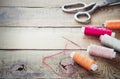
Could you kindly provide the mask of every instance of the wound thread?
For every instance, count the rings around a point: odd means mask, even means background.
[[[73,60],[74,61],[80,65],[88,70],[96,71],[95,70],[97,69],[97,66],[94,60],[91,59],[83,54],[82,54],[79,52],[72,52],[71,55],[71,57]]]
[[[88,45],[87,52],[91,55],[92,55],[96,56],[110,59],[115,58],[116,54],[116,52],[114,52],[114,49],[107,48],[102,46],[99,46],[92,44],[89,46]]]
[[[114,37],[116,35],[114,34],[116,33],[112,32],[113,31],[105,28],[101,28],[90,26],[84,26],[86,27],[82,27],[82,31],[85,33],[83,34],[95,36],[99,37],[101,35],[107,34]]]
[[[120,52],[120,40],[117,39],[105,34],[106,35],[101,35],[100,38],[102,44],[104,45],[112,48],[115,49],[115,50]]]
[[[106,21],[104,24],[104,28],[105,27],[108,29],[120,29],[120,20],[108,20],[110,21]]]

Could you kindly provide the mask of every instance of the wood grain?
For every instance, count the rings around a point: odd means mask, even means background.
[[[0,0],[0,6],[13,6],[26,7],[61,7],[61,5],[68,3],[81,2],[88,3],[86,4],[95,2],[98,0],[88,0],[90,1],[82,0],[51,0],[53,1],[49,0]]]
[[[63,38],[64,37],[70,40],[71,40],[76,43],[80,45],[81,47],[81,49],[86,49],[88,45],[93,44],[101,45],[101,44],[98,38],[93,36],[87,36],[82,33],[81,28],[17,28],[1,27],[0,30],[0,49],[64,49],[67,42],[68,41]],[[80,49],[80,48],[76,46],[71,43],[68,43],[67,49]],[[116,36],[119,40],[120,38],[120,32],[118,31],[114,31],[117,33]]]
[[[81,49],[86,49],[87,46],[92,43],[97,44],[101,45],[100,44],[100,43],[98,39],[96,37],[86,36],[81,32],[81,28],[9,28],[5,27],[7,28],[2,27],[4,28],[0,28],[0,37],[1,35],[0,42],[0,49],[64,49],[67,42],[68,41],[63,38],[63,37],[67,37],[66,38],[71,40],[77,43],[81,46]],[[70,43],[68,43],[67,49],[78,49],[80,48]]]
[[[60,51],[56,51],[54,50],[54,51],[33,51],[31,50],[31,51],[28,50],[28,51],[27,50],[25,51],[25,50],[20,51],[20,50],[13,50],[13,51],[8,51],[8,50],[0,50],[0,59],[1,61],[0,61],[0,68],[3,68],[2,70],[0,69],[0,76],[1,78],[15,78],[15,75],[12,74],[13,70],[11,71],[11,73],[10,72],[9,70],[11,70],[11,66],[12,66],[17,63],[17,64],[21,62],[24,62],[25,63],[26,62],[28,66],[27,66],[27,72],[26,73],[31,73],[32,74],[32,76],[30,76],[31,78],[70,78],[72,79],[75,78],[75,79],[91,79],[92,78],[92,79],[96,79],[97,78],[97,79],[119,79],[120,78],[120,72],[119,71],[120,71],[120,67],[119,66],[120,65],[119,61],[120,62],[120,54],[117,54],[117,57],[114,59],[113,60],[108,60],[103,58],[95,57],[94,56],[90,56],[88,54],[86,51],[82,51],[83,54],[85,54],[96,61],[98,66],[98,70],[94,72],[88,71],[79,65],[80,65],[74,64],[75,69],[74,70],[75,71],[73,75],[69,76],[66,75],[66,76],[63,76],[64,77],[58,76],[52,72],[52,70],[45,66],[44,64],[42,64],[42,60],[44,56],[48,56],[48,55],[51,55],[60,52]],[[66,51],[66,53],[65,54],[60,54],[60,55],[54,57],[53,58],[49,59],[46,60],[47,64],[51,65],[57,72],[62,73],[60,71],[59,63],[63,58],[66,58],[69,57],[71,51]],[[24,76],[24,78],[29,78],[28,76]],[[5,71],[9,71],[8,73],[5,73]],[[34,73],[37,73],[38,75],[36,75]],[[11,76],[10,74],[12,74]],[[3,65],[5,65],[3,66]],[[51,62],[52,61],[52,62]]]
[[[85,24],[77,23],[73,18],[74,14],[65,13],[61,10],[61,6],[64,4],[69,3],[80,2],[84,2],[88,4],[98,1],[96,0],[43,0],[0,0],[0,78],[30,78],[34,79],[39,78],[62,78],[67,79],[65,78],[76,79],[120,79],[120,53],[117,52],[117,55],[115,59],[111,60],[106,59],[89,55],[86,51],[87,46],[91,44],[94,44],[101,45],[101,44],[98,38],[96,37],[84,35],[81,31],[81,27],[85,25],[87,24]],[[50,59],[47,59],[46,62],[53,67],[55,71],[61,73],[66,70],[60,65],[60,63],[63,59],[68,58],[70,57],[70,53],[74,51],[79,51],[84,54],[93,59],[97,62],[98,68],[98,70],[94,72],[90,71],[88,71],[79,65],[75,63],[74,62],[73,68],[74,66],[74,73],[71,75],[66,75],[62,77],[55,74],[52,70],[45,66],[42,62],[43,57],[61,52],[65,47],[65,43],[69,42],[62,37],[65,37],[75,42],[81,46],[81,48],[79,48],[74,45],[70,43],[68,43],[67,48],[66,53],[58,55]],[[116,6],[106,7],[96,10],[92,17],[91,23],[88,24],[90,25],[94,25],[97,27],[102,27],[101,25],[107,20],[109,20],[120,19],[120,5]],[[115,33],[116,31],[116,38],[120,40],[120,31],[118,30],[114,30]]]
[[[12,8],[14,7],[10,8],[2,7],[0,9],[0,26],[15,26],[32,27],[80,27],[85,25],[86,24],[82,24],[75,21],[73,17],[75,15],[73,14],[65,13],[60,9],[62,8]],[[91,23],[88,24],[91,25],[95,25],[101,27],[102,27],[102,24],[107,20],[109,20],[120,19],[120,14],[119,16],[120,10],[120,6],[111,6],[113,7],[108,7],[97,10],[92,16]]]

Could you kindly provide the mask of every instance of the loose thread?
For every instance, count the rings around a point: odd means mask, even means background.
[[[80,48],[81,48],[81,46],[74,42],[64,37],[63,38],[70,42],[74,45]]]
[[[74,74],[72,73],[65,73],[67,72],[60,73],[56,72],[53,68],[53,67],[46,63],[46,59],[47,59],[51,58],[60,54],[64,54],[66,51],[66,50],[68,43],[69,42],[74,45],[80,48],[80,46],[76,43],[64,37],[62,37],[68,41],[65,45],[65,47],[63,51],[61,52],[59,52],[55,54],[44,57],[43,56],[42,63],[52,70],[56,75],[60,76],[64,76],[68,74]],[[72,66],[72,65],[71,64],[71,66]]]
[[[66,50],[67,44],[66,42],[65,49],[63,51],[52,55],[44,57],[42,61],[42,63],[52,70],[56,75],[61,76],[63,76],[67,73],[62,73],[60,74],[56,72],[53,68],[53,67],[46,63],[46,59],[48,59],[57,55],[64,53]]]

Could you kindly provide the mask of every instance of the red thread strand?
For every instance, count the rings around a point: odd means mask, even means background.
[[[56,75],[60,76],[64,76],[68,74],[74,74],[72,73],[65,73],[67,72],[60,73],[56,72],[53,68],[53,67],[46,63],[46,59],[48,59],[63,53],[63,55],[66,51],[66,50],[68,43],[66,43],[65,46],[64,50],[61,52],[59,52],[55,54],[44,57],[43,56],[42,63],[52,70]],[[64,37],[62,37],[74,45],[80,48],[81,48],[78,44]],[[72,65],[71,64],[71,66],[72,66]]]
[[[62,37],[74,45],[80,48],[81,48],[80,45],[79,45],[76,43],[64,37]]]
[[[66,42],[65,49],[63,51],[52,55],[44,57],[42,61],[42,63],[51,69],[55,74],[59,76],[63,76],[63,73],[61,74],[58,73],[53,69],[54,68],[45,62],[47,58],[48,59],[52,57],[63,53],[64,53],[67,46],[67,44]],[[64,72],[64,74],[65,74],[65,73]]]

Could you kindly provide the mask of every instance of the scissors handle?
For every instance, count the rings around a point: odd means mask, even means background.
[[[74,3],[66,4],[62,6],[62,10],[65,12],[71,12],[69,13],[76,12],[84,10],[82,9],[87,5],[84,3],[80,2],[78,3]]]
[[[95,4],[97,3],[92,3],[94,4],[91,4],[85,7],[85,8],[83,9],[87,11],[80,11],[75,14],[74,17],[75,20],[81,23],[89,23],[91,19],[91,15],[99,6]],[[82,19],[83,16],[85,19]]]
[[[74,15],[74,19],[78,22],[83,23],[89,23],[91,19],[91,17],[90,13],[86,12],[79,12]],[[88,17],[84,19],[80,19],[83,17]]]
[[[93,3],[89,5],[85,5],[87,4],[81,2],[77,3],[74,3],[66,4],[62,6],[62,10],[65,12],[72,13],[77,13],[74,15],[74,19],[79,22],[82,23],[89,23],[91,19],[91,15],[89,15],[93,13],[91,12],[95,12],[93,11],[97,8],[96,3]],[[81,19],[81,17],[85,17],[86,18],[87,16],[87,19],[83,19],[85,20]]]

